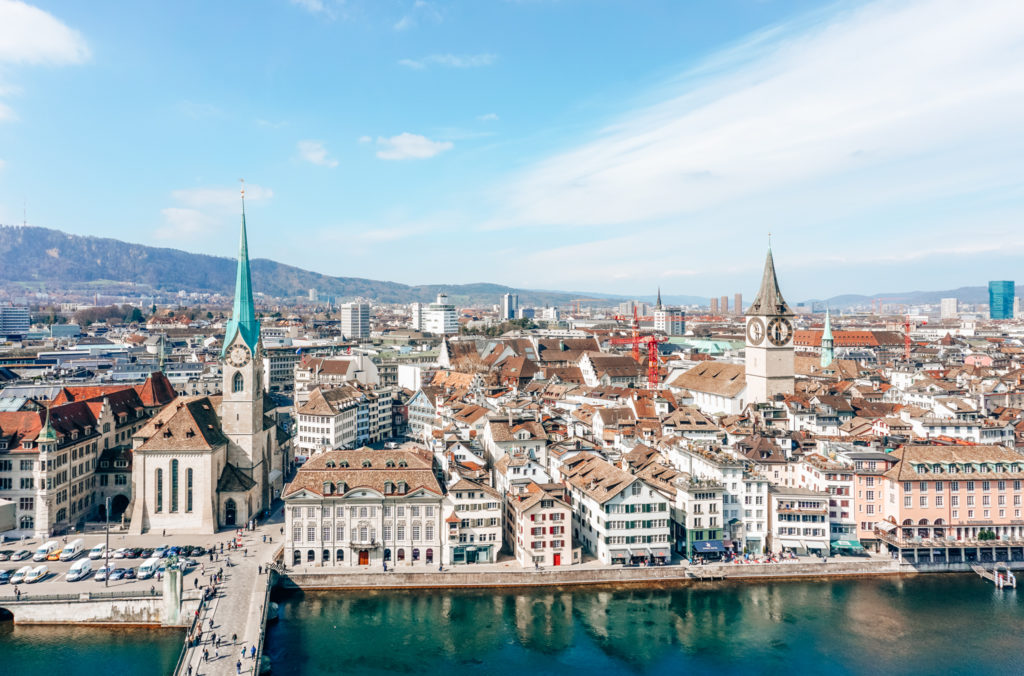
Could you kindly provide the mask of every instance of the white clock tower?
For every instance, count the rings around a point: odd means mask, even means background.
[[[746,313],[746,337],[745,360],[747,401],[751,403],[761,403],[769,401],[779,394],[790,394],[794,392],[794,341],[793,313],[779,291],[772,254],[769,248],[759,292]]]

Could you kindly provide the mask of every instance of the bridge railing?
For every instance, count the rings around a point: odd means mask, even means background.
[[[10,595],[0,596],[0,603],[8,603],[54,601],[83,602],[98,600],[114,600],[148,598],[162,597],[162,592],[158,590],[136,590],[134,591],[86,592],[72,594],[37,594],[30,592],[23,592],[19,595]]]

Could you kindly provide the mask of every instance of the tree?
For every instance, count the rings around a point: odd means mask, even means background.
[[[213,319],[214,316],[212,312],[210,311],[209,310],[206,314],[206,318],[209,319]]]
[[[978,535],[978,541],[992,541],[997,539],[996,534],[991,530],[987,529],[985,530],[981,530]]]
[[[157,313],[157,306],[153,303],[150,310],[151,316],[155,316]]]
[[[139,323],[144,321],[144,317],[140,309],[136,307],[133,307],[128,317],[126,318],[129,323]]]

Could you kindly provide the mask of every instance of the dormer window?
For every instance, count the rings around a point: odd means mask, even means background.
[[[373,467],[372,466],[372,464],[370,460],[366,459],[362,461],[362,467],[367,468]]]
[[[73,440],[77,440],[78,436],[78,431],[76,430],[72,430],[71,435],[71,439]]]
[[[401,480],[398,484],[398,491],[400,494],[404,494],[407,492],[408,488],[406,482],[402,481]]]
[[[408,465],[406,461],[405,460],[401,460],[398,464],[400,468],[406,468]]]
[[[349,467],[349,463],[345,460],[341,460],[339,463],[339,467],[343,468],[347,468]]]
[[[386,462],[386,466],[387,468],[391,468],[395,467],[395,462],[392,460],[387,460]]]

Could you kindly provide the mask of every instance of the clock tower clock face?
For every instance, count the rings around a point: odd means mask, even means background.
[[[748,339],[752,345],[759,345],[764,337],[765,327],[760,318],[755,317],[750,319],[747,326],[747,335]]]
[[[237,368],[243,367],[248,364],[251,357],[248,349],[241,345],[237,345],[228,352],[227,359],[228,363]]]
[[[791,323],[788,319],[781,317],[776,317],[769,322],[767,330],[769,341],[776,346],[783,346],[788,343],[793,334],[793,328]]]

